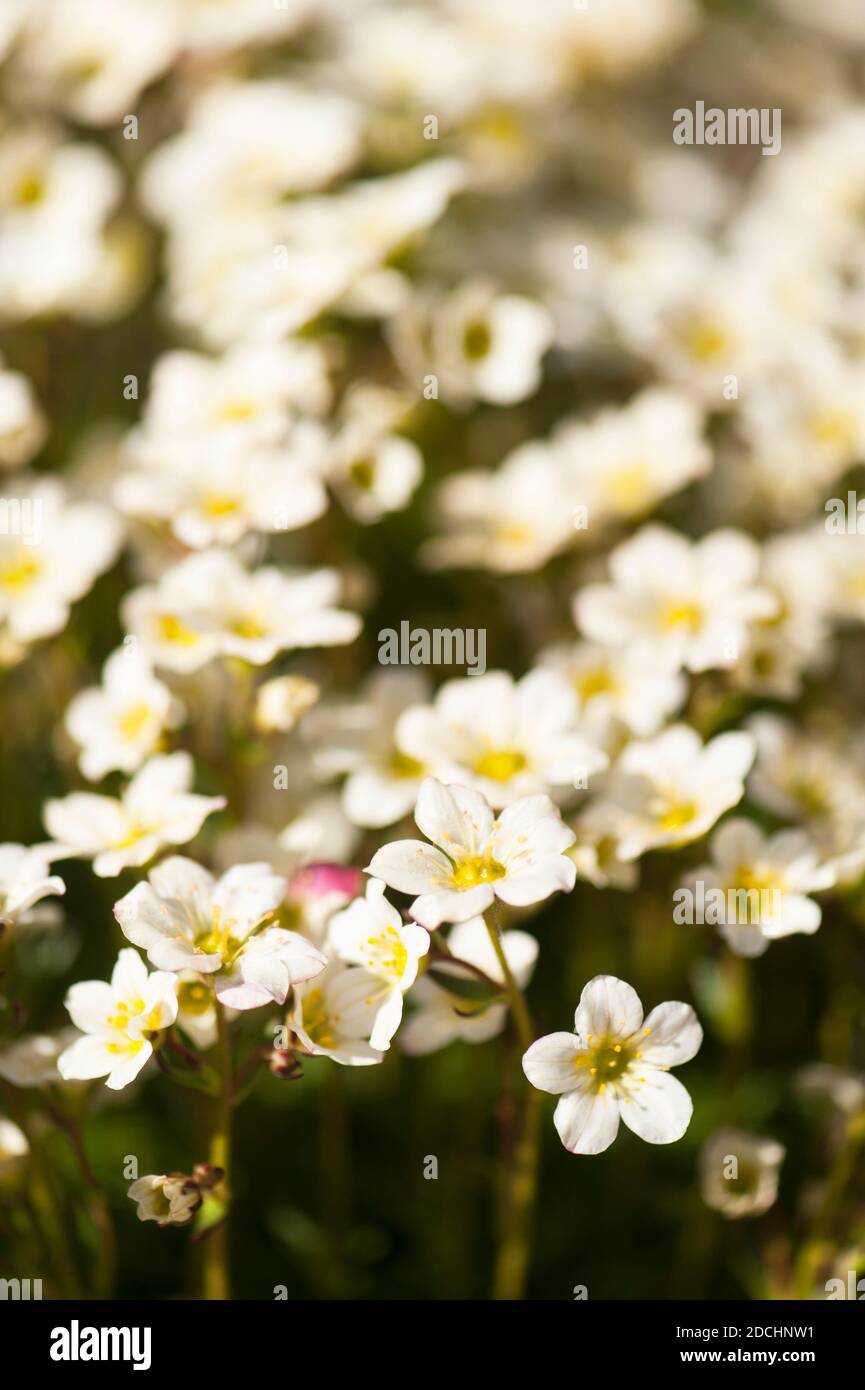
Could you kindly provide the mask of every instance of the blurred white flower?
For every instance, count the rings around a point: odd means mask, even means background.
[[[754,957],[763,954],[771,941],[796,932],[814,933],[820,925],[823,910],[809,895],[832,887],[837,879],[834,868],[820,863],[820,856],[809,836],[802,831],[783,831],[769,837],[747,818],[735,817],[725,822],[713,835],[710,844],[711,862],[692,870],[682,884],[692,894],[699,880],[705,892],[720,890],[734,910],[731,914],[726,907],[717,927],[729,945],[738,955]]]
[[[685,724],[673,725],[651,740],[631,742],[622,754],[605,784],[601,805],[608,809],[611,825],[616,825],[617,855],[624,861],[635,859],[651,848],[680,846],[701,837],[725,811],[740,801],[744,791],[744,779],[755,757],[755,740],[749,733],[733,732],[722,734],[703,745],[696,731]]]
[[[177,671],[195,671],[217,655],[237,657],[256,665],[268,664],[280,651],[317,646],[339,645],[353,641],[362,626],[356,615],[332,606],[339,599],[340,581],[337,571],[325,569],[297,572],[268,567],[249,572],[231,552],[210,550],[189,557],[167,571],[157,585],[140,588],[129,593],[123,603],[123,615],[127,626],[154,665]]]
[[[152,869],[148,877],[115,905],[114,913],[126,938],[145,950],[152,964],[163,970],[179,972],[192,969],[213,977],[213,987],[220,1002],[236,1010],[254,1008],[270,1002],[284,1003],[289,987],[321,972],[327,959],[305,938],[272,923],[286,895],[288,882],[263,863],[236,865],[217,881],[201,865],[175,855]]]
[[[66,711],[65,724],[70,736],[80,747],[79,765],[85,777],[92,781],[101,780],[109,771],[120,770],[128,774],[137,770],[146,759],[159,750],[164,730],[177,726],[183,715],[183,707],[164,684],[156,679],[136,648],[121,647],[110,655],[104,666],[101,686],[88,688],[74,697]]]
[[[773,1139],[755,1136],[734,1128],[722,1128],[714,1132],[705,1142],[700,1155],[700,1183],[703,1199],[708,1206],[730,1219],[760,1215],[771,1207],[777,1199],[780,1170],[786,1152],[783,1146]]]
[[[64,880],[50,871],[52,855],[49,847],[42,845],[28,847],[20,844],[5,842],[0,845],[0,925],[26,925],[39,924],[40,912],[34,909],[44,898],[65,894]]]
[[[439,690],[432,705],[418,705],[400,714],[394,734],[399,750],[419,764],[423,761],[435,778],[476,789],[496,809],[518,798],[553,788],[585,786],[587,777],[606,768],[609,759],[580,730],[580,709],[576,692],[554,671],[540,667],[516,682],[508,672],[494,672],[447,682]]]
[[[612,584],[591,584],[577,593],[573,606],[577,625],[588,638],[612,645],[631,644],[634,650],[674,669],[683,666],[694,672],[735,665],[749,634],[749,624],[777,613],[778,599],[757,584],[760,554],[757,544],[743,533],[730,530],[715,531],[697,543],[654,523],[611,552],[609,563]]]
[[[257,730],[266,733],[290,731],[307,712],[316,705],[321,693],[320,687],[303,676],[282,676],[265,681],[257,690],[254,717]]]
[[[97,503],[68,502],[64,485],[55,479],[17,478],[13,487],[5,488],[7,517],[21,517],[21,525],[8,525],[0,531],[0,624],[6,644],[13,653],[23,654],[27,644],[61,631],[67,620],[70,606],[90,589],[98,576],[114,562],[120,540],[120,527],[113,513]]]
[[[163,846],[182,844],[195,837],[207,816],[226,805],[225,797],[204,797],[189,792],[194,772],[193,760],[187,752],[179,752],[149,759],[124,788],[119,799],[87,792],[74,792],[62,799],[50,798],[43,807],[44,824],[56,842],[50,846],[52,859],[75,857],[92,858],[94,871],[98,877],[114,877],[127,867],[145,865]]]
[[[85,124],[106,125],[132,111],[142,89],[165,70],[179,49],[179,13],[173,0],[80,0],[53,0],[47,5],[37,5],[16,52],[10,76],[11,91],[22,100],[55,105],[73,119]]]
[[[533,571],[575,540],[575,510],[578,500],[558,454],[549,444],[533,441],[514,450],[496,471],[463,470],[445,479],[437,493],[437,508],[446,533],[424,544],[420,555],[432,567],[476,568],[508,573]]]
[[[547,899],[553,892],[574,888],[576,869],[564,853],[575,840],[547,795],[528,796],[511,803],[497,819],[483,795],[461,786],[446,786],[430,777],[421,785],[415,813],[416,824],[433,844],[409,840],[393,842],[378,850],[366,870],[400,892],[417,895],[409,911],[417,921],[432,931],[446,922],[462,922],[491,908],[496,898],[509,905],[524,906]]]
[[[437,960],[435,981],[426,973],[413,987],[411,999],[415,1007],[400,1031],[400,1048],[409,1055],[425,1055],[441,1048],[456,1039],[470,1043],[484,1042],[501,1033],[507,1020],[508,1006],[503,1003],[485,1004],[455,992],[450,993],[444,980],[453,975],[455,983],[477,980],[477,976],[459,962],[481,971],[490,980],[505,987],[501,967],[482,917],[475,917],[453,927],[448,936],[448,949],[453,957]],[[500,944],[514,979],[522,991],[529,983],[538,954],[538,942],[527,933],[512,930],[501,933]]]
[[[679,1140],[687,1129],[693,1109],[689,1094],[681,1083],[670,1075],[670,1068],[691,1060],[701,1045],[703,1033],[692,1007],[677,1001],[658,1005],[644,1021],[640,1000],[631,986],[613,976],[597,976],[584,987],[575,1015],[574,1033],[558,1032],[538,1039],[523,1055],[523,1069],[531,1085],[560,1097],[553,1118],[563,1145],[572,1153],[595,1154],[605,1151],[617,1136],[620,1121],[648,1143],[665,1144]]]
[[[5,317],[20,318],[66,310],[74,305],[83,287],[97,274],[104,251],[103,234],[106,220],[120,199],[121,179],[109,156],[94,144],[64,143],[60,132],[50,125],[22,125],[0,137],[0,300]]]
[[[62,1080],[57,1065],[58,1057],[78,1035],[74,1028],[65,1028],[52,1035],[36,1034],[27,1035],[19,1038],[0,1049],[0,1076],[16,1087],[27,1088],[60,1084]]]
[[[88,981],[73,985],[67,994],[65,1004],[72,1020],[82,1035],[58,1059],[59,1074],[66,1080],[85,1080],[105,1076],[108,1089],[121,1090],[136,1077],[153,1054],[153,1045],[148,1034],[158,1034],[174,1022],[177,1014],[176,981],[174,975],[158,972],[151,974],[136,951],[124,948],[119,954],[110,982]]]
[[[587,421],[565,420],[556,427],[552,438],[571,474],[578,499],[587,509],[590,528],[610,518],[631,518],[644,514],[663,498],[708,473],[712,463],[711,452],[703,437],[701,411],[685,397],[667,389],[651,388],[639,393],[625,407],[604,409]]]
[[[580,702],[580,726],[606,751],[617,751],[624,731],[644,737],[655,733],[683,703],[687,692],[687,680],[682,674],[657,665],[648,652],[637,652],[627,646],[615,647],[581,641],[547,648],[537,657],[541,666],[553,669],[573,687]]]
[[[34,395],[30,382],[23,374],[4,368],[0,358],[0,468],[16,467],[28,462],[40,449],[47,434],[47,423]]]
[[[397,740],[397,730],[402,712],[429,698],[429,682],[419,672],[408,670],[378,670],[367,679],[356,701],[324,703],[304,725],[304,733],[313,745],[315,765],[324,776],[348,773],[342,792],[342,806],[347,817],[359,827],[376,828],[394,823],[413,810],[422,779],[429,770],[426,753],[421,761],[403,751]]]
[[[7,1118],[0,1116],[0,1182],[16,1177],[24,1168],[29,1149],[27,1138],[19,1126]]]

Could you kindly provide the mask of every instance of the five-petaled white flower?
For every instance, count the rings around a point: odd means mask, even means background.
[[[301,935],[273,924],[272,920],[285,898],[288,883],[265,863],[238,864],[216,881],[208,871],[189,859],[175,855],[152,869],[147,883],[140,883],[115,905],[114,913],[126,937],[147,952],[150,962],[162,970],[179,972],[192,969],[213,976],[216,995],[223,1004],[236,1009],[248,1009],[272,1002],[283,1004],[290,987],[321,972],[327,959]]]
[[[446,786],[430,777],[421,786],[415,813],[416,825],[433,843],[410,840],[394,842],[377,851],[366,870],[399,891],[417,895],[411,907],[412,916],[425,927],[433,930],[445,922],[462,922],[491,908],[496,897],[511,905],[524,906],[544,900],[557,890],[572,890],[577,870],[565,852],[575,841],[574,832],[564,825],[555,804],[545,795],[523,797],[506,808],[497,819],[482,794],[458,785]]]
[[[689,1061],[700,1048],[703,1033],[692,1007],[674,1000],[657,1006],[644,1021],[641,1001],[631,986],[612,976],[597,976],[584,987],[575,1015],[575,1031],[549,1034],[533,1043],[523,1056],[523,1069],[532,1086],[560,1097],[553,1119],[563,1145],[572,1153],[595,1154],[605,1151],[615,1139],[621,1119],[636,1135],[653,1144],[666,1144],[680,1139],[689,1125],[693,1106],[683,1085],[668,1073],[671,1067]]]
[[[73,985],[67,994],[65,1004],[73,1022],[83,1035],[60,1055],[57,1064],[61,1076],[66,1080],[84,1080],[105,1076],[109,1089],[121,1090],[138,1075],[154,1052],[150,1035],[159,1033],[174,1023],[177,1015],[177,983],[174,975],[164,972],[150,973],[135,949],[127,948],[120,951],[110,982],[88,981]]]
[[[757,586],[760,552],[755,542],[743,533],[721,529],[695,543],[665,527],[652,524],[612,552],[609,564],[613,583],[586,586],[575,598],[576,623],[588,638],[612,645],[631,644],[636,652],[648,652],[657,664],[699,672],[714,667],[734,666],[746,644],[751,623],[774,616],[778,609],[778,599],[767,589]]]
[[[131,774],[151,755],[157,751],[164,729],[177,723],[183,708],[163,683],[156,679],[136,648],[123,647],[114,652],[105,663],[102,686],[85,689],[75,696],[67,709],[65,723],[69,734],[82,747],[78,763],[88,780],[97,781],[114,769]]]
[[[189,792],[194,766],[189,753],[178,752],[149,760],[124,789],[119,799],[87,792],[75,792],[62,799],[48,799],[44,809],[44,823],[56,842],[51,847],[52,858],[80,857],[93,858],[94,871],[98,877],[115,877],[125,867],[145,865],[164,845],[185,843],[194,837],[209,814],[226,806],[225,797],[204,797]]]
[[[352,966],[335,957],[315,980],[293,987],[288,1024],[305,1048],[313,1055],[325,1056],[342,1065],[359,1066],[380,1063],[384,1056],[383,1050],[373,1047],[371,1040],[380,1012],[390,993],[387,983],[362,967]]]
[[[403,925],[400,915],[384,895],[384,883],[372,877],[367,885],[365,898],[358,898],[332,918],[329,927],[329,942],[340,959],[361,966],[384,983],[386,990],[370,1036],[370,1046],[386,1051],[402,1017],[404,994],[416,980],[420,958],[428,954],[429,936],[425,928],[412,924]]]
[[[617,825],[617,858],[627,861],[638,857],[650,848],[681,846],[702,836],[724,812],[737,803],[744,793],[744,779],[755,757],[755,738],[744,732],[722,733],[704,746],[695,730],[688,725],[673,725],[654,739],[629,743],[605,786],[604,798],[595,804],[607,818],[611,829]]]

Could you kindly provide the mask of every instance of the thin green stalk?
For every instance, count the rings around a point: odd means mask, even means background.
[[[525,1085],[518,1134],[510,1162],[510,1170],[506,1176],[501,1235],[496,1260],[493,1285],[494,1298],[498,1300],[517,1300],[523,1297],[528,1267],[539,1158],[540,1095],[533,1087]],[[494,911],[484,918],[505,984],[514,1025],[522,1051],[533,1043],[533,1027],[526,1002],[507,961],[502,944],[500,930]]]
[[[819,1264],[832,1252],[833,1244],[831,1237],[832,1229],[840,1210],[847,1187],[854,1173],[865,1143],[865,1111],[861,1111],[849,1120],[845,1137],[839,1148],[827,1180],[821,1205],[816,1216],[810,1236],[803,1246],[796,1263],[795,1286],[797,1299],[807,1299],[811,1297],[814,1278]]]
[[[224,1174],[217,1193],[225,1207],[224,1219],[206,1236],[203,1248],[204,1272],[204,1295],[207,1300],[223,1301],[231,1298],[229,1258],[229,1244],[231,1139],[233,1087],[231,1044],[229,1027],[223,1006],[215,1000],[217,1028],[217,1067],[220,1077],[220,1091],[216,1101],[216,1116],[210,1144],[209,1161],[215,1167],[222,1169]]]

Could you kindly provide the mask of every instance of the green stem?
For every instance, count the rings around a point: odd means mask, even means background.
[[[219,1095],[216,1100],[216,1117],[210,1145],[209,1160],[213,1166],[222,1169],[224,1174],[218,1192],[225,1206],[225,1217],[208,1235],[204,1242],[204,1298],[214,1301],[230,1300],[229,1238],[231,1139],[232,1111],[232,1062],[230,1030],[223,1006],[215,1000],[217,1028],[217,1067],[221,1082]]]
[[[528,1267],[539,1158],[540,1095],[532,1086],[525,1086],[517,1140],[510,1159],[510,1171],[506,1174],[501,1233],[494,1274],[493,1293],[496,1300],[516,1300],[523,1297]],[[533,1027],[526,1002],[507,961],[502,944],[500,928],[493,911],[484,919],[506,987],[514,1026],[523,1052],[533,1043]]]
[[[818,1266],[832,1251],[831,1231],[841,1207],[848,1184],[855,1171],[865,1140],[865,1111],[861,1111],[849,1120],[845,1137],[840,1146],[827,1180],[822,1203],[816,1217],[811,1234],[802,1249],[796,1264],[795,1286],[797,1299],[811,1299],[813,1282]]]

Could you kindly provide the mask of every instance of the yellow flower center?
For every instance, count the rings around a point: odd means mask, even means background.
[[[23,172],[15,185],[12,195],[12,204],[23,207],[33,206],[43,201],[46,191],[45,182],[41,174],[32,170]]]
[[[29,586],[38,576],[41,568],[37,560],[32,555],[25,552],[12,558],[0,568],[0,584],[5,589],[21,591]]]
[[[625,513],[637,511],[643,508],[649,500],[649,472],[645,462],[638,461],[613,473],[606,483],[607,498],[612,505]]]
[[[182,981],[178,988],[178,1010],[194,1016],[202,1016],[209,1010],[213,1002],[213,995],[211,989],[199,980]]]
[[[598,667],[579,674],[577,681],[577,688],[582,700],[586,702],[597,695],[615,692],[617,684],[612,674],[608,668]]]
[[[388,769],[391,774],[399,778],[417,778],[423,774],[424,769],[422,763],[395,749],[388,763]]]
[[[130,707],[122,713],[117,722],[118,731],[123,739],[130,742],[135,740],[145,729],[151,717],[151,711],[149,706],[143,702]]]
[[[682,334],[682,341],[689,354],[701,364],[709,364],[717,359],[730,348],[729,336],[722,326],[709,320],[696,320],[686,326]]]
[[[694,603],[685,601],[680,603],[674,602],[668,603],[663,610],[662,619],[663,626],[669,629],[686,627],[692,634],[699,630],[702,620],[702,614],[700,608]]]
[[[361,457],[352,462],[349,469],[349,476],[352,483],[361,490],[368,491],[372,489],[375,481],[375,466],[372,457]]]
[[[364,950],[366,967],[373,973],[395,979],[400,979],[404,973],[408,957],[407,951],[396,931],[391,928],[387,928],[378,935],[367,939]]]
[[[267,626],[258,618],[251,613],[236,616],[229,626],[229,630],[238,637],[249,640],[254,640],[266,636],[268,631]]]
[[[493,882],[506,876],[506,869],[502,864],[490,857],[472,856],[462,860],[453,868],[452,885],[460,891]]]
[[[463,340],[463,351],[466,358],[471,361],[477,361],[483,359],[489,352],[492,345],[492,335],[488,324],[482,320],[477,320],[467,325],[464,331]]]
[[[255,407],[253,403],[247,400],[238,399],[226,402],[216,413],[216,420],[227,423],[243,422],[253,417],[255,413]]]
[[[695,819],[698,808],[694,802],[684,802],[677,804],[667,805],[666,809],[661,809],[657,814],[658,827],[665,831],[674,831],[682,829]]]
[[[216,518],[233,515],[241,509],[237,497],[226,494],[211,492],[206,494],[202,501],[202,510],[208,516]]]
[[[166,613],[161,615],[158,620],[158,633],[162,641],[187,646],[195,645],[198,641],[198,636],[183,624],[175,615]]]
[[[315,1046],[329,1049],[336,1046],[337,1036],[333,1025],[335,1021],[330,1018],[322,989],[313,989],[303,997],[303,1026],[307,1035]]]
[[[525,769],[527,761],[523,753],[517,750],[500,749],[502,750],[490,750],[481,755],[474,763],[474,770],[478,775],[487,777],[497,781],[506,782]]]

